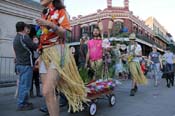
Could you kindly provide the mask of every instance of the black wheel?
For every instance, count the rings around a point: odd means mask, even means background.
[[[97,107],[96,103],[92,102],[89,107],[89,115],[91,116],[95,116],[95,115],[97,111]]]
[[[111,94],[109,97],[109,104],[110,106],[114,106],[116,103],[116,98],[114,94]]]

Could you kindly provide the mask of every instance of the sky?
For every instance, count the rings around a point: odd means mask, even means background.
[[[145,20],[150,16],[151,16],[155,17],[162,26],[173,36],[173,37],[175,41],[175,28],[174,30],[175,24],[175,4],[175,0],[129,0],[129,7],[130,11],[133,11],[133,14],[143,20]],[[65,1],[65,5],[67,9],[67,10],[71,16],[71,17],[81,15],[87,15],[96,12],[98,8],[99,9],[103,10],[104,9],[107,7],[107,0],[63,0]],[[113,0],[112,2],[113,6],[123,6],[123,0]],[[36,0],[34,1],[38,1],[40,0]]]

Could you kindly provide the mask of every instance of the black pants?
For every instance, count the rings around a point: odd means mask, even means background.
[[[36,89],[40,89],[40,85],[39,76],[39,72],[37,71],[33,71],[32,83],[30,91],[32,92],[33,90],[33,84],[35,81],[35,85]]]
[[[169,64],[167,63],[164,68],[165,68],[164,71],[165,71],[164,74],[167,82],[167,86],[170,86],[171,83],[173,87],[174,83],[174,69],[173,64]]]

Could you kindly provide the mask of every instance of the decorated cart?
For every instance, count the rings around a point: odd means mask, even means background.
[[[100,75],[100,79],[92,80],[92,76],[89,77],[88,70],[84,68],[79,69],[80,75],[85,84],[88,91],[87,92],[87,97],[90,101],[86,104],[85,105],[88,110],[90,116],[94,116],[96,114],[97,110],[97,104],[96,104],[100,98],[101,99],[108,100],[110,106],[114,106],[116,103],[116,95],[115,97],[114,91],[116,87],[116,80],[112,79],[110,75],[109,62],[111,61],[108,59],[109,51],[107,51],[111,48],[109,39],[103,39],[103,33],[101,33],[103,41],[102,42],[103,53],[102,64],[102,69]],[[110,32],[112,28],[113,23],[113,19],[112,18],[108,25],[108,30],[109,30],[108,34],[109,36],[107,37],[110,37]],[[99,19],[98,26],[101,32],[103,32],[103,25],[101,21]],[[96,77],[99,73],[97,69],[94,69],[94,72],[92,71]]]
[[[100,80],[90,82],[86,87],[89,89],[87,96],[87,98],[91,100],[88,105],[88,111],[90,116],[94,116],[96,114],[97,110],[97,106],[96,104],[100,98],[101,99],[107,100],[109,101],[109,105],[112,106],[114,106],[116,102],[116,98],[114,92],[113,92],[116,86],[116,82],[115,81],[111,79],[105,80],[100,79]]]

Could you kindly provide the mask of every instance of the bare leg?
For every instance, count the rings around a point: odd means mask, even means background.
[[[136,81],[134,80],[132,80],[132,89],[134,89],[136,85]]]
[[[43,75],[41,75],[45,77],[42,77],[43,85],[43,95],[45,98],[46,102],[49,112],[50,116],[59,116],[59,103],[55,93],[55,90],[58,73],[57,71],[53,69],[49,69],[47,74]]]
[[[132,83],[132,88],[130,92],[130,96],[134,96],[137,91],[137,84],[135,80],[133,78]]]

